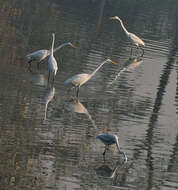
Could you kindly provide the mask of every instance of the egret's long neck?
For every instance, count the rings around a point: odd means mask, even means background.
[[[51,49],[51,55],[53,55],[53,51],[54,47],[55,36],[53,34],[53,39]]]
[[[108,61],[105,61],[101,63],[99,67],[90,74],[90,78],[94,76],[97,71]]]
[[[64,43],[55,48],[54,51],[55,52],[65,46],[69,45],[69,43],[67,42],[65,43]]]
[[[129,35],[129,33],[125,27],[122,21],[123,20],[119,20],[122,27],[126,34],[127,35]]]
[[[117,149],[118,149],[119,153],[122,153],[120,150],[119,144],[118,137],[115,137]]]
[[[123,154],[124,158],[124,161],[128,162],[127,161],[127,157],[125,153],[121,151],[119,146],[118,137],[116,135],[115,139],[116,141],[116,145],[119,153],[122,154]]]

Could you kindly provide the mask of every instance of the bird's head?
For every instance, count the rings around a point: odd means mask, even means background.
[[[121,21],[121,20],[118,16],[114,16],[109,18],[112,20],[117,20]]]
[[[128,160],[128,159],[125,153],[123,152],[120,153],[123,154],[124,158],[124,159],[125,164]]]
[[[108,63],[117,64],[117,63],[111,60],[112,59],[107,59],[106,62]]]
[[[52,36],[55,37],[55,33],[52,33]]]
[[[78,48],[70,42],[68,44],[73,48]]]

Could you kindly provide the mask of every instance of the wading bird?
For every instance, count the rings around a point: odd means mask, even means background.
[[[48,82],[50,78],[50,73],[54,74],[53,75],[53,81],[54,83],[54,79],[56,75],[58,68],[56,60],[54,56],[53,55],[54,43],[55,39],[55,35],[56,34],[52,33],[53,41],[52,39],[52,44],[50,52],[50,56],[48,60],[48,71],[49,69]]]
[[[105,149],[103,153],[104,161],[105,159],[105,155],[106,151],[109,147],[109,145],[116,144],[118,151],[118,152],[124,156],[124,161],[127,162],[127,157],[125,153],[121,151],[120,150],[119,143],[117,135],[114,135],[106,133],[104,134],[99,134],[96,138],[100,140],[105,144]]]
[[[145,44],[139,37],[132,33],[128,32],[124,25],[122,21],[118,16],[113,16],[115,17],[110,17],[110,19],[115,20],[119,20],[122,27],[124,31],[131,43],[137,46],[138,49],[139,47],[142,51],[142,55],[141,55],[142,57],[144,53],[144,49],[140,46],[145,46]],[[131,56],[132,54],[132,45],[131,47]]]
[[[30,61],[28,61],[29,65],[29,70],[31,67],[31,63],[34,61],[38,62],[37,63],[37,67],[39,70],[39,65],[41,62],[42,61],[47,57],[50,55],[50,50],[48,50],[42,49],[44,50],[39,50],[34,52],[27,55],[26,54],[26,58]],[[74,48],[76,48],[72,43],[68,42],[67,42],[65,43],[64,43],[60,45],[54,49],[54,52],[58,51],[60,49],[65,46],[70,46]]]
[[[66,84],[72,84],[73,87],[71,87],[77,89],[77,93],[76,95],[78,98],[79,94],[80,87],[93,77],[100,68],[106,63],[111,63],[116,64],[116,63],[109,59],[108,59],[106,60],[99,65],[98,68],[91,73],[90,74],[86,74],[86,73],[74,75],[74,76],[68,79],[63,83]]]

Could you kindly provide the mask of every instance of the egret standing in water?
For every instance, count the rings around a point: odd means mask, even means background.
[[[44,50],[39,50],[34,52],[27,55],[26,54],[26,58],[30,61],[28,61],[29,65],[29,69],[31,67],[31,63],[34,61],[38,62],[37,63],[37,67],[39,70],[39,65],[41,61],[42,61],[47,57],[50,55],[50,50],[42,49]],[[73,44],[69,42],[66,42],[60,45],[56,48],[54,49],[54,53],[55,52],[65,46],[70,46],[74,48],[76,48]]]
[[[58,68],[56,60],[54,56],[53,55],[54,43],[55,39],[55,35],[56,34],[52,33],[53,40],[52,41],[52,45],[50,53],[50,56],[48,60],[48,71],[49,69],[48,82],[50,78],[50,73],[54,74],[53,75],[53,81],[54,83],[54,79],[56,75]]]
[[[105,155],[106,151],[109,147],[109,145],[116,144],[118,151],[118,152],[124,156],[124,161],[127,162],[127,157],[125,153],[121,151],[120,150],[119,143],[117,135],[114,135],[106,133],[104,134],[100,134],[95,138],[97,138],[102,141],[105,145],[105,149],[103,153],[104,159],[105,161]]]
[[[91,73],[90,74],[86,74],[86,73],[74,75],[74,76],[68,79],[63,83],[66,84],[72,84],[73,87],[71,87],[77,89],[77,93],[76,95],[78,98],[79,94],[80,87],[93,77],[100,68],[106,63],[111,63],[116,64],[116,63],[109,59],[108,59],[106,60],[99,65],[98,68]]]
[[[138,49],[139,47],[142,51],[142,55],[141,55],[142,57],[144,53],[144,49],[140,46],[145,46],[145,44],[139,37],[132,33],[128,32],[124,25],[122,21],[118,16],[113,16],[115,17],[110,17],[110,19],[115,20],[119,20],[122,27],[124,31],[131,43],[137,46]],[[132,46],[131,48],[131,56],[132,54]]]

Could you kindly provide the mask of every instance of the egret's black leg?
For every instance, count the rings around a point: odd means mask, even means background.
[[[59,63],[62,64],[62,61],[60,57],[59,58]]]
[[[37,68],[39,71],[40,67],[40,62],[38,62],[37,64]]]
[[[130,56],[132,56],[132,53],[133,49],[132,51],[133,47],[131,46]]]
[[[54,84],[54,80],[55,76],[53,72],[53,74],[53,82]]]
[[[32,59],[28,61],[28,68],[31,72],[31,64],[33,60]]]
[[[139,47],[137,45],[136,50],[137,48],[137,53],[139,53]]]
[[[77,87],[77,95],[76,93],[77,99],[79,97],[79,93],[80,87]]]
[[[107,147],[106,145],[103,153],[103,156],[105,156],[106,151]]]
[[[142,51],[141,57],[143,57],[144,53],[144,49],[142,48],[140,48]]]
[[[107,145],[106,144],[105,149],[103,153],[103,158],[105,162],[105,156],[106,150],[110,147]]]
[[[76,91],[76,86],[74,86],[73,90],[73,94],[75,97]]]
[[[49,70],[48,78],[48,82],[49,82],[50,76],[50,72]]]

